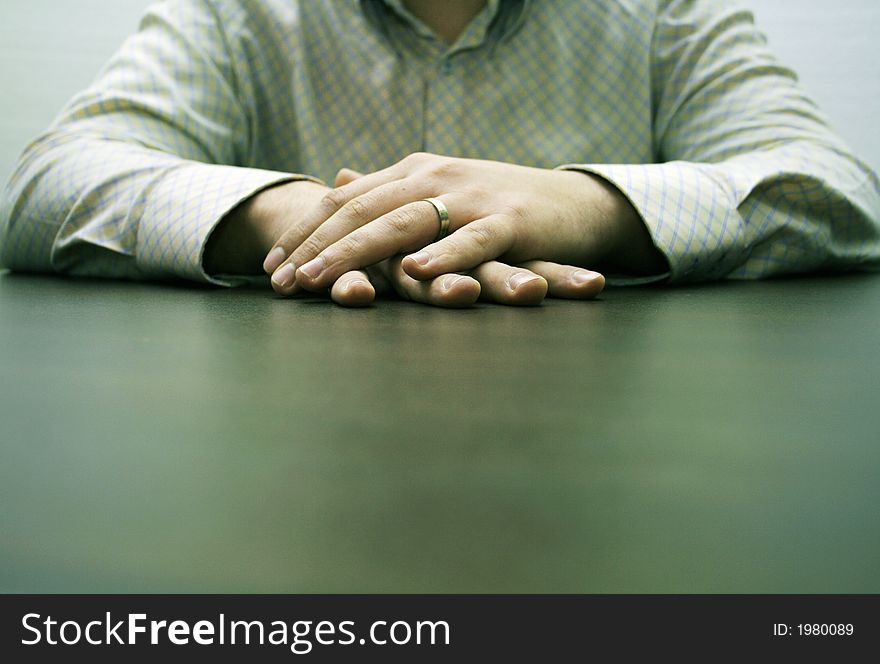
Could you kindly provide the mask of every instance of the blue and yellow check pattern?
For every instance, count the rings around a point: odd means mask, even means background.
[[[136,278],[179,277],[220,282],[202,269],[202,253],[212,229],[235,204],[274,183],[307,176],[330,181],[341,166],[371,172],[418,151],[589,171],[612,181],[633,203],[670,264],[671,281],[758,277],[819,269],[880,266],[880,189],[876,176],[849,151],[798,86],[794,74],[774,60],[748,12],[720,0],[492,0],[451,48],[443,44],[396,0],[170,0],[150,7],[138,32],[127,40],[90,87],[71,101],[49,130],[28,147],[2,197],[2,260],[9,268]]]

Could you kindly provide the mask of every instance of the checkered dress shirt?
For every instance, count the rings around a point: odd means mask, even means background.
[[[169,0],[149,8],[137,33],[128,39],[88,89],[73,98],[47,132],[28,147],[3,195],[0,234],[2,262],[10,268],[132,278],[178,277],[225,283],[202,269],[202,254],[212,229],[234,205],[271,184],[307,176],[330,182],[340,166],[367,172],[387,166],[416,151],[590,171],[611,181],[631,200],[670,265],[670,281],[763,277],[786,273],[880,265],[880,190],[876,176],[854,156],[798,86],[795,76],[772,56],[750,13],[721,0],[492,0],[450,48],[395,0]]]

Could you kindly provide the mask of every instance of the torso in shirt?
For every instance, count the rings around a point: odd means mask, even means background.
[[[251,115],[251,152],[244,165],[315,175],[329,182],[341,166],[367,172],[387,166],[413,152],[426,151],[455,156],[489,159],[550,168],[565,163],[642,163],[652,161],[650,47],[653,4],[605,0],[555,2],[508,0],[490,3],[450,48],[391,0],[267,0],[259,3],[218,2],[234,55],[240,91]]]

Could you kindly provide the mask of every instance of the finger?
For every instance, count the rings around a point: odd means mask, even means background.
[[[489,261],[472,270],[470,274],[479,281],[481,288],[481,299],[504,304],[526,306],[540,304],[548,293],[548,282],[544,277],[523,267],[516,267],[495,261]]]
[[[534,260],[520,264],[520,266],[546,279],[549,287],[549,295],[553,297],[571,299],[591,299],[599,295],[605,286],[605,279],[602,274],[582,268],[543,261]]]
[[[345,235],[325,249],[312,260],[300,266],[295,274],[296,282],[308,290],[319,290],[326,287],[342,273],[376,263],[392,256],[424,246],[437,236],[439,221],[437,211],[430,202],[419,200],[399,207],[380,217],[373,222],[360,227]],[[437,276],[456,270],[446,270],[431,276]]]
[[[363,271],[351,271],[342,275],[333,285],[330,292],[331,299],[338,304],[349,307],[360,307],[367,306],[374,301],[376,292],[367,273]]]
[[[341,168],[338,172],[335,178],[334,187],[341,187],[363,176],[363,173],[347,168]]]
[[[388,278],[390,283],[400,296],[421,303],[450,308],[460,308],[472,306],[480,296],[481,288],[480,283],[470,276],[455,274],[446,274],[429,281],[418,281],[408,276],[400,266],[400,257],[395,257],[388,261]]]
[[[401,171],[396,165],[352,180],[343,185],[330,190],[323,198],[319,204],[305,214],[300,222],[292,225],[275,243],[264,261],[264,270],[269,274],[273,274],[283,265],[282,255],[285,259],[308,238],[315,229],[337,212],[348,202],[378,186],[399,179]]]
[[[406,273],[418,280],[430,279],[445,273],[464,271],[475,268],[504,254],[513,246],[516,239],[514,227],[507,216],[498,214],[476,220],[461,227],[447,237],[422,249],[416,253],[403,258],[401,264]]]
[[[287,265],[301,266],[309,262],[333,244],[386,215],[393,214],[392,221],[403,215],[404,223],[410,218],[404,213],[397,212],[408,204],[425,197],[431,191],[426,183],[414,184],[409,181],[394,181],[379,186],[349,201],[311,233],[289,256],[273,275],[273,283],[279,292],[289,292],[293,284],[289,283],[289,279],[281,280],[282,276],[290,277],[289,269],[279,274]],[[399,252],[397,251],[376,255],[374,260],[351,264],[345,269],[355,269],[389,257]],[[430,218],[430,214],[422,210],[422,217]],[[312,290],[312,285],[307,281],[303,286]],[[359,183],[369,176],[365,176],[351,184]],[[427,243],[431,238],[425,238],[421,244]],[[436,211],[431,208],[431,210],[436,218]]]
[[[392,293],[396,292],[392,286],[389,279],[389,272],[388,261],[386,260],[364,269],[368,276],[371,284],[373,285],[377,297],[388,293]]]

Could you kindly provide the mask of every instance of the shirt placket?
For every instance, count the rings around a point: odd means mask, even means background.
[[[425,151],[452,156],[459,156],[461,149],[461,115],[467,107],[464,86],[464,64],[462,60],[467,54],[459,52],[444,52],[433,59],[424,74],[424,107],[423,146]]]
[[[477,17],[452,47],[447,45],[423,25],[414,20],[410,26],[411,32],[406,40],[408,46],[406,55],[409,61],[411,74],[417,78],[423,88],[422,107],[421,150],[451,156],[462,156],[463,145],[461,135],[462,115],[467,112],[466,83],[469,63],[486,47],[488,25],[497,10],[497,5],[493,3],[492,9]]]

